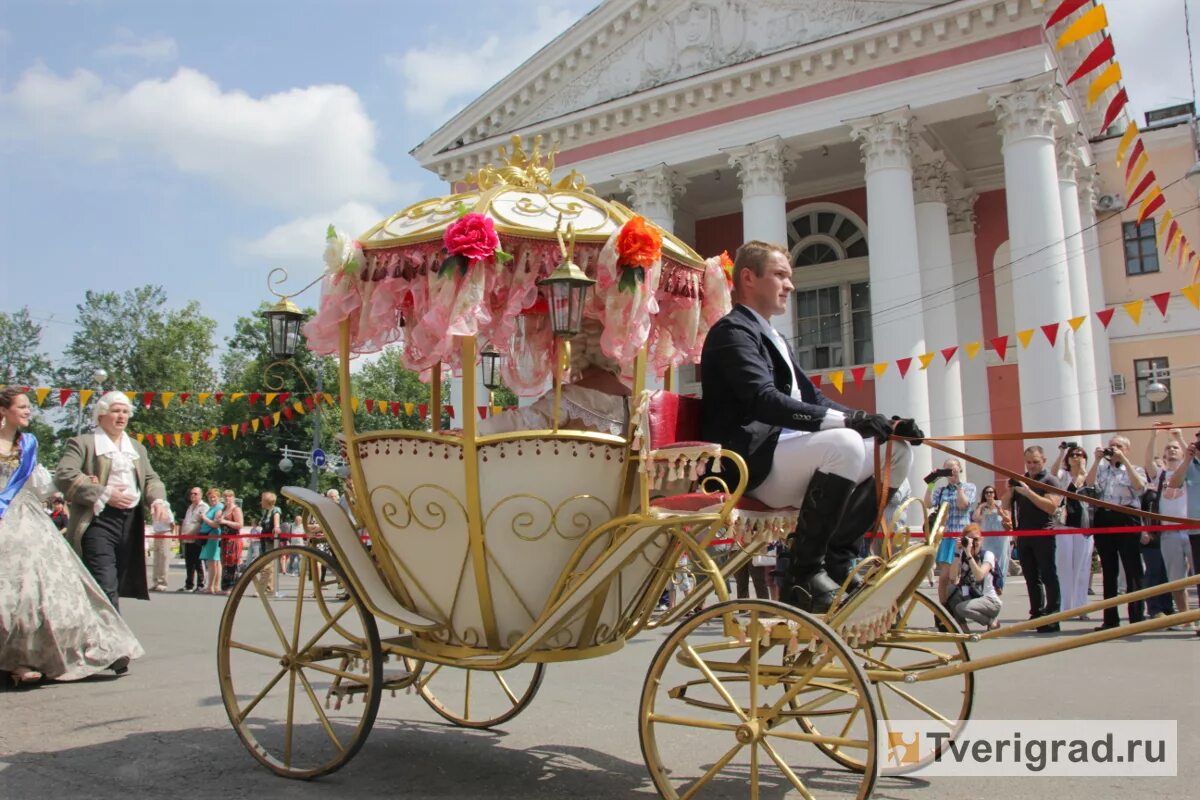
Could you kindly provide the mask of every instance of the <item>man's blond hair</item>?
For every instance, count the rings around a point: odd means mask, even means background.
[[[751,240],[739,247],[735,256],[732,279],[733,277],[734,293],[738,291],[740,274],[745,270],[749,270],[759,277],[763,275],[767,264],[772,254],[779,253],[789,260],[789,251],[784,246],[759,240]]]

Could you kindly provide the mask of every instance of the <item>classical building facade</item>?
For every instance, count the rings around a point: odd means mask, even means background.
[[[843,389],[824,388],[851,406],[915,416],[935,434],[1135,426],[1147,420],[1126,408],[1136,395],[1135,375],[1166,358],[1172,367],[1193,363],[1199,313],[1181,306],[1144,329],[1100,326],[1093,315],[1075,331],[1063,324],[1052,346],[1039,327],[1188,282],[1171,266],[1129,273],[1123,257],[1126,214],[1113,198],[1123,190],[1123,174],[1112,164],[1116,142],[1098,126],[1107,95],[1088,112],[1082,82],[1064,89],[1065,77],[1096,41],[1055,52],[1040,0],[963,0],[873,3],[842,0],[607,0],[466,108],[412,151],[420,163],[451,183],[489,161],[514,132],[558,148],[557,167],[579,170],[599,194],[617,197],[709,256],[754,238],[787,244],[792,256],[797,290],[792,308],[775,320],[809,372],[843,371]],[[1193,122],[1146,135],[1159,176],[1181,176],[1195,159]],[[1018,465],[1021,442],[970,444],[972,455]],[[1196,395],[1181,372],[1173,388],[1175,417],[1200,417]],[[1181,182],[1165,190],[1173,208],[1193,208],[1197,192]],[[1003,355],[988,342],[1032,327],[1038,337],[1022,349],[1014,336]],[[1194,213],[1179,218],[1189,239],[1200,241]],[[1113,374],[1126,376],[1127,395],[1112,395]],[[694,370],[683,370],[683,389],[697,389]],[[930,467],[930,448],[922,448],[916,474]],[[986,345],[972,358],[961,346],[977,341]],[[903,376],[896,362],[912,358]]]

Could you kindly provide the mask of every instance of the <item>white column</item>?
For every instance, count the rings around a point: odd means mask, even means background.
[[[924,328],[930,335],[927,345],[935,351],[958,342],[949,223],[947,215],[948,187],[944,156],[939,154],[916,166],[914,173],[915,208],[920,266],[920,282],[923,299]],[[938,353],[926,373],[931,420],[928,432],[932,435],[958,435],[963,433],[963,400],[961,388],[959,359],[955,358],[948,363]]]
[[[645,169],[617,176],[621,190],[630,193],[632,209],[665,230],[673,233],[675,226],[676,198],[683,193],[686,180],[675,173],[664,163]]]
[[[1090,316],[1090,304],[1084,248],[1077,171],[1082,166],[1078,132],[1070,129],[1056,144],[1056,155],[1058,164],[1060,199],[1063,219],[1071,311],[1071,317]],[[1073,332],[1065,325],[1059,334],[1074,360],[1080,417],[1080,426],[1086,430],[1100,427],[1097,378],[1091,326],[1086,319],[1077,332]],[[1092,436],[1081,442],[1089,453],[1099,442],[1099,436]]]
[[[1025,431],[1078,428],[1080,419],[1079,406],[1075,398],[1075,369],[1063,356],[1062,344],[1051,348],[1038,329],[1043,324],[1067,319],[1072,314],[1055,150],[1057,88],[1050,77],[1043,75],[1006,85],[990,94],[989,105],[996,113],[1002,137],[1016,325],[1017,331],[1034,328],[1036,340],[1018,354],[1022,423]],[[1052,455],[1058,441],[1037,441]]]
[[[865,167],[872,320],[874,353],[876,362],[890,362],[886,372],[874,382],[878,412],[912,417],[928,432],[930,423],[929,395],[925,372],[919,370],[918,356],[926,352],[925,331],[922,314],[920,266],[914,198],[910,129],[911,115],[907,108],[849,121],[852,139],[859,141]],[[921,493],[921,477],[929,471],[931,462],[930,447],[914,448],[914,465],[910,478],[914,493]],[[906,377],[901,379],[895,360],[909,356],[913,359]]]
[[[1095,209],[1095,201],[1097,190],[1097,171],[1095,166],[1084,166],[1077,171],[1079,195],[1080,220],[1083,231],[1082,238],[1089,306],[1086,310],[1090,317],[1083,327],[1089,328],[1092,342],[1094,371],[1097,388],[1096,395],[1100,427],[1111,428],[1116,425],[1115,406],[1110,392],[1109,379],[1112,373],[1110,345],[1107,331],[1091,312],[1103,307],[1106,302],[1100,256],[1100,247]]]
[[[955,301],[957,342],[962,345],[983,340],[982,320],[975,241],[975,218],[974,205],[978,195],[973,191],[964,191],[952,196],[948,205],[952,275]],[[961,348],[956,357],[960,370],[963,412],[963,432],[970,435],[992,432],[986,355],[984,349],[972,360]],[[994,450],[991,441],[966,442],[965,451],[970,455],[989,462],[993,461]],[[974,481],[978,486],[992,479],[991,474],[985,477],[976,469]]]
[[[725,149],[731,165],[737,172],[742,193],[743,241],[757,240],[787,246],[786,198],[784,184],[786,170],[791,166],[790,155],[778,136],[743,146]],[[789,298],[787,310],[771,319],[773,326],[794,343],[797,332],[794,295]]]

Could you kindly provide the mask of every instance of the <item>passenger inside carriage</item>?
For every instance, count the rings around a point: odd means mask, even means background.
[[[562,386],[559,427],[563,429],[592,431],[624,436],[628,428],[630,387],[621,379],[621,366],[602,352],[600,342],[602,328],[598,321],[585,319],[580,333],[571,340],[571,381]],[[479,422],[477,429],[479,435],[484,435],[529,430],[550,430],[553,426],[554,393],[552,388],[530,405],[491,416]]]

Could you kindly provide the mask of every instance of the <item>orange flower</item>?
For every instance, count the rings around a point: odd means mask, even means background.
[[[658,231],[641,216],[634,216],[622,227],[617,239],[618,263],[622,266],[635,266],[648,268],[661,258],[662,246],[662,238]]]
[[[729,256],[727,251],[722,251],[719,257],[719,264],[725,274],[725,278],[728,285],[732,290],[733,284],[733,273],[734,263]]]

